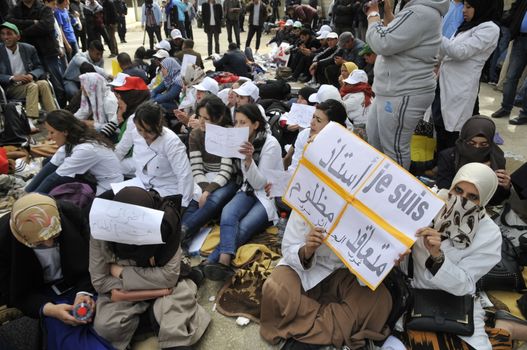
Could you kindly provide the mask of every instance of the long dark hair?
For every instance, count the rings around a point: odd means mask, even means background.
[[[150,99],[150,94],[149,90],[128,90],[124,91],[115,91],[125,103],[127,107],[125,112],[123,113],[123,117],[125,120],[131,115],[135,113],[139,105],[146,101]]]
[[[264,118],[257,105],[253,103],[245,105],[236,108],[235,113],[241,113],[245,115],[252,123],[259,122],[259,126],[256,131],[256,133],[267,130],[266,129],[267,122]]]
[[[335,99],[329,99],[321,103],[316,106],[316,109],[323,111],[326,115],[328,117],[329,121],[333,121],[338,123],[346,127],[347,112],[343,104]]]
[[[201,100],[197,105],[196,110],[199,113],[200,108],[205,108],[209,116],[212,123],[223,127],[232,126],[232,120],[230,110],[223,102],[220,98],[214,95],[208,95]]]
[[[154,133],[157,137],[161,135],[163,131],[163,111],[160,105],[152,101],[145,101],[139,105],[139,106],[136,110],[134,118],[134,123],[138,124],[142,127],[149,130]]]
[[[109,148],[113,150],[114,146],[113,143],[103,136],[97,133],[94,129],[89,127],[79,120],[69,111],[63,109],[57,110],[48,113],[46,117],[45,122],[55,129],[61,132],[67,132],[65,145],[66,149],[66,154],[71,154],[73,147],[79,144],[87,142],[96,143]]]

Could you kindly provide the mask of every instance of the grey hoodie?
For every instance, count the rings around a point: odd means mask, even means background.
[[[380,22],[369,25],[366,35],[366,41],[378,56],[374,68],[374,80],[373,89],[376,94],[383,96],[393,96],[416,95],[434,92],[436,85],[436,80],[433,70],[436,63],[442,38],[441,28],[442,18],[449,10],[449,0],[412,0],[399,12],[388,26],[383,26]]]

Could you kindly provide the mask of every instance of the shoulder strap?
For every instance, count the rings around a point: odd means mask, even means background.
[[[413,253],[412,251],[409,255],[408,264],[408,271],[407,275],[409,279],[413,279],[414,273],[414,264],[413,257]]]

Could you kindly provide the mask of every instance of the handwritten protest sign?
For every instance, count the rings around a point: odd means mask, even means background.
[[[326,230],[330,230],[336,222],[339,214],[344,208],[346,204],[345,200],[327,184],[322,182],[311,172],[304,165],[299,165],[294,176],[294,180],[288,189],[284,200],[292,207],[298,209],[299,214],[316,226],[325,228]]]
[[[313,142],[307,146],[284,196],[283,200],[308,221],[311,225],[325,228],[328,233],[325,243],[335,252],[349,269],[371,289],[375,289],[391,269],[395,259],[415,242],[415,232],[420,228],[429,225],[444,203],[424,185],[393,161],[341,126],[335,123],[330,123],[318,134]]]
[[[293,103],[290,110],[288,114],[288,124],[293,125],[298,125],[303,128],[309,127],[315,111],[315,107],[313,106],[300,104],[298,103]]]
[[[97,198],[93,202],[89,215],[91,235],[96,239],[127,244],[141,245],[160,244],[164,243],[161,236],[161,223],[165,212],[140,206]]]
[[[182,61],[181,67],[181,71],[183,75],[187,72],[186,71],[187,67],[191,65],[196,64],[197,58],[197,56],[189,54],[184,54]]]
[[[399,255],[403,253],[407,250],[406,246],[352,206],[350,204],[346,208],[343,216],[327,239],[328,246],[337,254],[356,275],[364,276],[362,280],[372,289],[375,289],[378,285],[390,271]],[[376,281],[376,284],[371,284],[371,281]]]
[[[249,134],[249,127],[237,128],[226,128],[208,123],[206,124],[205,143],[205,148],[207,152],[221,157],[244,159],[246,157],[239,152],[239,151],[242,144],[248,140]]]

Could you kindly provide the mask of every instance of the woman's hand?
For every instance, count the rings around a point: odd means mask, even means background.
[[[399,255],[398,260],[397,258],[394,262],[394,266],[398,267],[403,260],[410,254],[411,254],[411,250],[409,249],[407,249],[404,253],[400,254]]]
[[[268,197],[270,198],[272,186],[272,183],[266,183],[266,185],[264,187],[265,192],[267,196]]]
[[[425,246],[428,251],[432,257],[438,257],[442,255],[441,248],[441,233],[434,229],[429,227],[419,229],[416,233],[416,237],[422,237]]]
[[[188,125],[189,127],[193,129],[197,129],[200,128],[200,123],[198,118],[194,115],[193,116],[189,118]],[[205,131],[204,129],[203,131]]]
[[[73,305],[63,304],[58,304],[46,303],[43,309],[43,314],[46,316],[56,318],[64,323],[72,326],[76,326],[89,323],[86,321],[81,321],[76,319],[71,313],[75,307]]]
[[[325,234],[326,232],[324,228],[318,227],[313,227],[309,233],[306,238],[306,244],[304,247],[304,255],[305,259],[309,260],[322,243],[325,238]]]
[[[176,109],[174,109],[173,112],[177,119],[185,125],[187,126],[189,122],[190,118],[186,112]]]
[[[495,171],[495,172],[498,178],[498,185],[503,187],[508,190],[511,186],[511,178],[510,176],[505,169],[499,169]]]
[[[254,146],[249,142],[247,141],[242,144],[240,149],[239,152],[243,155],[245,156],[245,165],[248,169],[252,162],[252,158],[254,151]]]
[[[83,121],[86,126],[89,127],[93,128],[94,127],[94,123],[96,123],[92,120],[85,120]]]
[[[117,264],[111,264],[110,268],[110,272],[112,276],[117,278],[121,278],[122,270],[123,272],[123,267]]]
[[[91,318],[86,321],[90,323],[93,319],[93,315],[95,312],[96,304],[94,300],[91,296],[84,294],[80,293],[78,294],[77,294],[73,304],[73,307],[83,302],[89,305],[93,312],[92,317],[89,317]]]
[[[199,208],[202,208],[205,204],[207,200],[207,199],[210,194],[208,191],[204,191],[200,197],[199,202]]]

